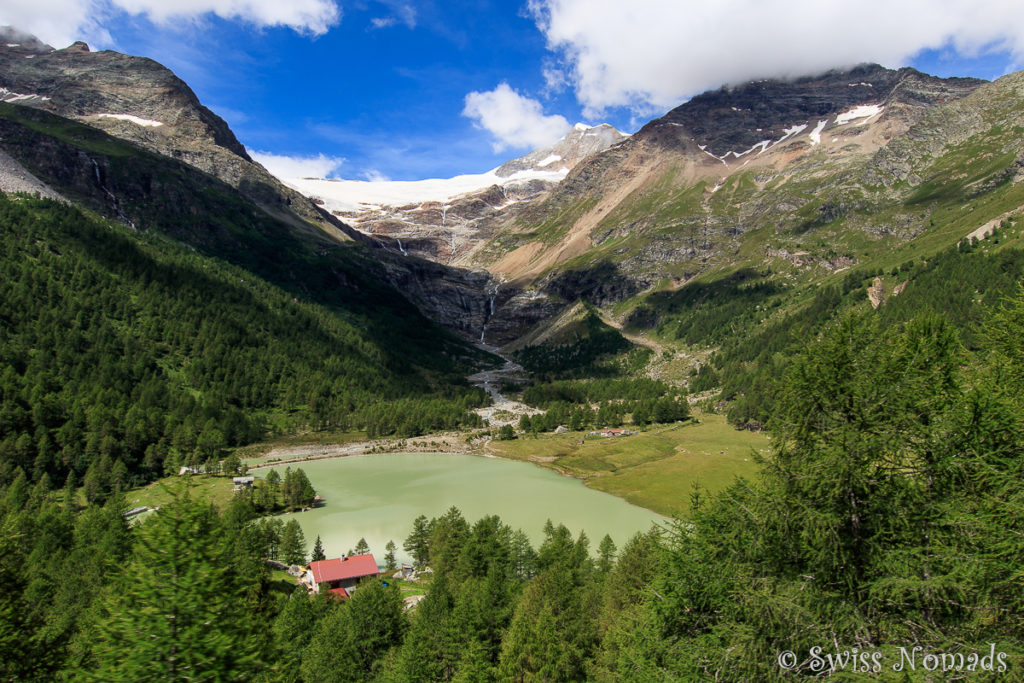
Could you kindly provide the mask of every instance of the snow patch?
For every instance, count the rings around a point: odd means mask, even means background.
[[[6,47],[11,48],[21,47],[20,46],[20,44],[14,43],[8,43],[7,42]]]
[[[143,127],[158,127],[164,125],[163,122],[147,119],[125,114],[116,114],[102,113],[97,115],[98,118],[109,118],[127,121]]]
[[[562,160],[562,156],[555,154],[551,154],[536,165],[539,167],[544,167],[554,163]]]
[[[0,101],[4,102],[13,103],[31,101],[47,101],[51,99],[48,97],[43,97],[36,94],[23,94],[14,92],[0,86]]]
[[[576,123],[574,126],[574,130],[581,131],[585,131],[589,130],[589,126],[585,124],[581,123]]]
[[[828,123],[828,119],[825,120],[819,120],[815,128],[811,132],[809,136],[812,142],[812,146],[821,143],[821,133],[824,128]]]
[[[799,124],[783,130],[784,136],[774,143],[772,146],[779,145],[789,138],[800,133],[809,126],[806,124]]]
[[[856,125],[863,125],[867,123],[867,119],[875,116],[880,113],[884,108],[880,105],[860,105],[846,112],[839,114],[836,118],[835,125],[842,125],[858,119],[865,119]]]
[[[719,161],[725,165],[728,165],[724,157],[719,157],[710,152],[706,150],[706,145],[698,145],[698,148],[703,152],[709,156]]]
[[[762,140],[747,150],[739,153],[732,151],[728,152],[722,156],[723,160],[730,155],[734,156],[737,159],[751,153],[752,152],[759,147],[761,148],[760,154],[767,150],[768,146],[772,144],[772,140]]]

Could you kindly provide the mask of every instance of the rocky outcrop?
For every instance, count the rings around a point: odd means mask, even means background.
[[[723,88],[701,94],[645,126],[633,136],[634,144],[647,144],[675,149],[685,149],[687,141],[694,142],[711,156],[723,158],[730,153],[738,154],[755,147],[766,140],[777,141],[795,126],[808,125],[801,134],[810,135],[819,119],[833,122],[819,130],[819,136],[835,125],[835,116],[864,105],[884,106],[890,118],[902,117],[906,124],[912,123],[928,108],[964,97],[985,82],[977,79],[942,79],[926,75],[910,68],[894,70],[871,64],[844,71],[830,71],[824,74],[792,80],[764,80]]]
[[[21,96],[15,103],[40,109],[96,127],[114,136],[135,143],[151,151],[184,162],[227,183],[249,199],[292,222],[308,221],[339,239],[352,238],[345,226],[320,210],[310,200],[282,184],[252,159],[224,120],[201,104],[194,92],[170,70],[151,59],[107,51],[93,52],[81,41],[58,51],[20,33],[17,38],[0,43],[0,93],[4,90]]]
[[[496,170],[496,174],[501,177],[509,177],[521,171],[538,170],[570,170],[588,157],[604,151],[625,140],[629,137],[607,124],[589,127],[584,124],[576,124],[573,129],[554,145],[536,150],[526,155],[505,163]]]

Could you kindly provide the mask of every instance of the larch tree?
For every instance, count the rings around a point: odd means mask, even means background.
[[[254,589],[241,566],[251,558],[229,556],[217,514],[211,506],[185,496],[161,507],[160,511],[140,527],[131,561],[104,603],[94,651],[97,669],[81,672],[84,678],[94,680],[249,681],[260,668],[259,644],[246,609],[246,598]]]

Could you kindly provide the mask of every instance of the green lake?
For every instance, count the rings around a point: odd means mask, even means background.
[[[381,454],[303,462],[292,465],[302,468],[325,503],[316,509],[282,517],[298,519],[310,550],[319,534],[328,557],[337,557],[353,548],[361,537],[365,538],[378,562],[382,562],[387,540],[396,542],[399,560],[409,560],[401,545],[411,531],[413,519],[422,514],[430,518],[439,516],[455,505],[470,524],[488,514],[496,514],[511,528],[524,530],[536,548],[542,539],[546,519],[567,526],[575,536],[584,529],[591,541],[591,554],[607,532],[620,548],[635,532],[648,530],[652,524],[666,522],[667,518],[608,494],[586,488],[582,482],[532,464],[496,458],[447,454]],[[264,478],[269,470],[261,469],[252,474]],[[285,466],[275,467],[283,477]]]

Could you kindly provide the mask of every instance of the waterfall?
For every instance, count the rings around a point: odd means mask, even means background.
[[[403,246],[400,238],[396,238],[398,247],[401,253],[404,255],[408,256],[408,252],[407,251]]]
[[[481,331],[480,342],[483,343],[488,321],[495,315],[495,302],[500,283],[494,283],[488,286],[487,290],[489,297],[489,303],[488,308],[485,312],[484,323]]]

